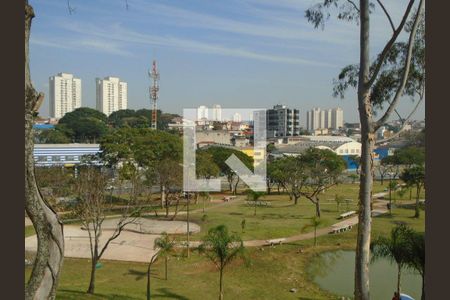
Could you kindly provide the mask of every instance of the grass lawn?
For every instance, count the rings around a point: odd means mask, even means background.
[[[315,256],[324,251],[355,248],[357,227],[343,234],[319,236],[316,248],[312,246],[313,240],[301,241],[274,247],[248,248],[249,265],[241,259],[232,262],[226,269],[224,275],[225,299],[341,299],[320,289],[312,280],[312,275],[307,272],[309,264]],[[191,213],[191,219],[203,226],[199,234],[193,235],[193,239],[200,239],[210,227],[225,223],[231,231],[241,232],[241,219],[246,218],[246,228],[242,236],[244,240],[273,238],[292,235],[300,233],[302,227],[314,213],[314,206],[306,198],[301,198],[298,205],[293,205],[287,195],[265,195],[262,200],[271,201],[272,207],[258,207],[256,216],[252,216],[255,208],[246,206],[243,198],[224,204],[211,203],[206,213],[208,217],[206,224],[201,221],[202,211]],[[111,261],[102,261],[103,267],[97,270],[96,294],[92,296],[85,294],[89,283],[90,263],[89,259],[75,259],[65,258],[56,299],[145,299],[147,265],[142,263]],[[169,260],[169,280],[165,282],[163,275],[164,266],[162,258],[155,263],[152,273],[152,299],[217,299],[219,273],[211,262],[193,250],[189,260],[180,252]],[[418,231],[425,231],[425,214],[423,210],[419,219],[413,218],[414,209],[393,208],[393,215],[383,215],[373,219],[372,239],[382,235],[388,235],[392,227],[402,221]],[[338,215],[347,210],[346,205],[341,205],[341,213],[338,212],[334,198],[335,193],[354,200],[347,209],[356,210],[358,184],[346,184],[331,188],[320,196],[321,201],[323,226],[335,223]],[[25,267],[25,283],[30,274],[31,267]],[[377,183],[374,192],[382,191],[384,187]],[[25,230],[25,236],[30,235],[33,229],[28,226]],[[289,292],[292,287],[298,289],[296,293]],[[178,215],[177,220],[183,219],[186,215]]]
[[[35,231],[33,225],[28,225],[30,226],[25,226],[25,238],[29,236],[31,236],[35,234]]]
[[[318,238],[318,246],[312,248],[312,241],[303,241],[274,247],[256,248],[248,248],[249,260],[249,265],[245,264],[243,260],[236,260],[229,265],[224,274],[225,295],[226,299],[340,299],[319,289],[312,281],[311,275],[307,273],[308,265],[314,256],[324,251],[340,249],[354,249],[356,238],[356,228],[348,232],[336,235],[326,235]],[[146,264],[129,262],[103,261],[103,267],[97,270],[96,295],[90,296],[85,294],[89,279],[89,259],[73,259],[65,258],[61,279],[58,290],[57,299],[145,299],[146,283]],[[180,255],[169,260],[169,281],[163,280],[163,260],[159,260],[155,263],[152,273],[152,299],[218,299],[218,273],[214,266],[205,258],[193,251],[191,256],[188,260]],[[373,223],[373,236],[384,235],[388,234],[396,222],[405,222],[417,230],[424,230],[425,213],[423,211],[420,220],[411,217],[415,212],[411,209],[393,209],[393,215],[374,218]],[[28,277],[32,268],[26,267],[25,281]],[[289,293],[290,288],[298,288],[297,293]],[[304,252],[299,253],[300,247]]]

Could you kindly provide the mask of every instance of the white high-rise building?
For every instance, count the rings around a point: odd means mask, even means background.
[[[98,110],[109,116],[112,112],[124,109],[127,109],[127,83],[122,81],[117,77],[105,77],[104,79],[96,78],[96,106]]]
[[[208,118],[208,108],[206,106],[202,105],[197,108],[197,120],[207,120]]]
[[[240,122],[242,121],[242,117],[240,113],[236,113],[234,114],[233,115],[233,122]]]
[[[49,78],[49,92],[50,102],[49,100],[50,116],[53,118],[62,118],[65,114],[74,110],[77,108],[81,107],[81,79],[75,78],[72,74],[66,73],[58,73],[58,74]]]
[[[332,109],[329,109],[325,111],[325,127],[323,128],[331,128],[332,126]]]
[[[311,132],[317,129],[338,129],[343,126],[343,111],[340,107],[326,110],[322,110],[319,108],[314,108],[307,112],[307,130]]]
[[[307,129],[308,131],[312,131],[316,129],[321,128],[322,123],[324,123],[325,122],[321,122],[321,114],[322,116],[321,109],[319,108],[313,108],[312,110],[308,111],[307,112]]]
[[[212,120],[215,121],[222,121],[222,110],[220,105],[216,104],[212,106]]]
[[[332,109],[331,124],[330,128],[337,129],[338,129],[344,126],[343,110],[339,107],[337,108]]]

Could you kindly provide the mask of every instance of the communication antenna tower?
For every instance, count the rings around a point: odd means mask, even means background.
[[[149,89],[150,99],[152,103],[151,128],[156,130],[157,128],[157,101],[159,94],[159,80],[160,76],[159,72],[157,68],[157,64],[156,60],[153,60],[152,69],[152,70],[148,72],[151,79],[151,85]]]

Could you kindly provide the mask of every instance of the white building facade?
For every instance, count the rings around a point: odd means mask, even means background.
[[[215,121],[222,121],[222,109],[220,105],[216,104],[212,106],[212,120]]]
[[[206,106],[202,105],[197,108],[197,119],[198,121],[203,120],[208,120],[208,108]]]
[[[109,116],[112,112],[124,109],[127,109],[128,100],[127,99],[127,83],[122,81],[117,77],[105,77],[104,79],[96,78],[96,106],[98,110]]]
[[[74,110],[77,108],[81,107],[81,79],[73,77],[73,74],[65,73],[58,73],[58,74],[49,78],[49,88],[50,102],[49,100],[50,117],[55,118],[62,118],[65,114]]]
[[[338,129],[343,126],[344,122],[343,115],[343,110],[340,107],[336,108],[324,110],[320,108],[314,108],[307,112],[307,129],[309,132],[313,132],[318,129]]]

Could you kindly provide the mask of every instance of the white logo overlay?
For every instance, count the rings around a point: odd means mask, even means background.
[[[266,109],[244,109],[241,108],[237,109],[222,109],[218,118],[216,113],[212,120],[208,119],[207,109],[183,109],[183,190],[189,192],[221,192],[221,182],[220,178],[208,179],[197,178],[196,173],[196,150],[202,146],[211,147],[222,147],[234,149],[239,151],[246,149],[249,156],[253,156],[253,171],[244,164],[237,156],[233,154],[225,160],[225,164],[252,190],[257,191],[266,191]],[[209,136],[208,138],[197,141],[197,130],[201,129],[202,137]],[[236,140],[244,140],[243,145],[237,143]],[[250,145],[245,147],[246,141],[250,141]],[[234,143],[231,143],[231,137],[234,137]],[[223,139],[220,138],[220,132],[223,136]],[[221,130],[214,130],[218,128]]]

